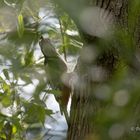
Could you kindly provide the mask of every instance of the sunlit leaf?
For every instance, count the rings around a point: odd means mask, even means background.
[[[4,107],[8,107],[11,106],[12,101],[10,96],[5,96],[7,95],[3,96],[3,98],[1,102]]]
[[[14,125],[12,128],[12,132],[14,135],[17,131],[17,129]]]
[[[19,14],[18,17],[18,25],[17,30],[18,28],[18,34],[20,38],[23,36],[24,30],[24,23],[22,14]]]
[[[25,66],[27,66],[33,63],[34,57],[34,50],[32,48],[32,50],[26,53],[25,58]]]

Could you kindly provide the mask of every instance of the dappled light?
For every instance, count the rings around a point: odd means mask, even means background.
[[[119,139],[124,133],[125,129],[123,125],[121,124],[116,124],[112,125],[112,126],[109,130],[109,134],[110,138],[115,139]]]
[[[114,104],[118,106],[124,106],[128,103],[130,96],[129,98],[129,93],[128,92],[124,90],[119,90],[121,91],[116,92],[114,96]]]
[[[112,14],[108,11],[104,9],[97,7],[90,7],[85,9],[81,12],[80,19],[80,23],[84,31],[93,36],[100,37],[100,38],[104,38],[108,36],[110,35],[108,34],[111,34],[113,22],[113,18]]]
[[[140,4],[139,0],[130,1],[116,0],[24,0],[1,0],[0,3],[0,92],[0,140],[127,140],[139,140],[140,124],[140,85],[140,29]]]

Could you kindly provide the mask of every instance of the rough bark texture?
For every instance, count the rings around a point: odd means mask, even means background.
[[[92,67],[92,65],[89,66],[79,58],[76,70],[79,75],[79,77],[83,77],[84,78],[79,80],[84,82],[81,89],[75,90],[73,95],[72,100],[71,110],[69,127],[67,140],[79,140],[77,139],[83,140],[88,139],[88,135],[98,133],[98,131],[96,128],[96,123],[94,123],[94,118],[98,112],[102,108],[102,104],[100,100],[99,102],[94,95],[94,88],[100,84],[102,85],[102,81],[98,83],[93,82],[89,75],[88,74],[88,67]],[[125,25],[127,21],[126,17],[127,16],[123,17],[125,15],[127,8],[127,3],[126,1],[118,0],[98,0],[95,3],[95,0],[93,4],[91,0],[89,4],[92,5],[92,4],[104,8],[109,11],[112,12],[113,16],[115,16],[115,21],[120,24]],[[117,60],[117,50],[112,47],[112,48],[102,52],[99,56],[96,61],[96,65],[105,68],[108,74],[105,81],[103,81],[103,82],[107,82],[112,74],[113,74]],[[88,35],[81,31],[81,34],[86,43],[91,43],[94,47],[95,42],[98,38]],[[84,69],[85,71],[81,73],[81,71],[77,70],[78,69],[82,70]],[[83,90],[83,86],[84,84],[84,88]]]
[[[74,88],[71,107],[69,127],[68,130],[68,135],[67,140],[84,140],[88,139],[87,136],[93,133],[98,133],[98,130],[96,128],[96,121],[94,124],[94,118],[100,109],[104,106],[101,101],[98,100],[94,95],[94,89],[98,86],[104,83],[108,82],[108,80],[110,80],[112,74],[114,73],[116,65],[117,64],[119,59],[118,48],[116,49],[115,43],[111,42],[111,46],[104,50],[100,54],[96,60],[96,62],[92,64],[85,63],[80,56],[77,65],[75,69],[79,77],[80,85],[77,85],[81,88],[74,87]],[[140,35],[139,37],[140,28],[139,25],[139,19],[135,24],[134,28],[130,28],[131,25],[129,25],[128,20],[129,4],[129,0],[82,0],[72,1],[67,5],[66,3],[62,5],[63,1],[59,0],[61,1],[57,3],[73,18],[79,29],[80,34],[84,41],[84,45],[87,44],[91,44],[89,45],[94,47],[94,46],[99,38],[95,36],[92,36],[84,32],[80,26],[76,18],[68,7],[72,7],[72,8],[76,7],[78,12],[78,4],[85,2],[84,6],[95,6],[95,5],[111,12],[115,20],[115,25],[119,25],[119,27],[129,32],[129,30],[134,33],[134,37],[136,41],[138,47]],[[96,65],[106,70],[107,72],[106,76],[103,81],[93,81],[89,73],[89,68],[93,66],[91,65]]]

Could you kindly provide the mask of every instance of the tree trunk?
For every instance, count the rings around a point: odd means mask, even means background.
[[[88,63],[83,60],[82,56],[79,57],[77,65],[75,69],[78,79],[77,84],[74,85],[73,95],[72,100],[70,116],[70,121],[69,123],[67,140],[86,140],[90,139],[89,135],[93,135],[91,139],[99,139],[100,134],[100,130],[98,130],[98,125],[96,121],[97,115],[106,105],[102,101],[97,98],[94,93],[96,88],[105,84],[109,81],[114,73],[119,60],[119,57],[124,50],[122,48],[121,52],[117,51],[122,47],[119,48],[116,43],[116,40],[112,40],[111,44],[105,43],[111,47],[107,47],[100,52],[96,60],[92,63],[93,62]],[[116,27],[118,27],[127,32],[133,33],[133,36],[136,41],[136,47],[139,43],[139,37],[140,29],[138,19],[140,18],[137,18],[136,24],[129,23],[129,18],[130,0],[83,0],[71,1],[66,3],[62,0],[59,0],[58,4],[68,13],[75,22],[79,30],[80,35],[83,39],[83,49],[90,44],[90,50],[96,46],[100,47],[100,46],[104,45],[104,41],[99,37],[85,33],[81,26],[80,21],[76,20],[78,15],[75,15],[71,12],[77,9],[77,13],[86,7],[91,6],[97,6],[111,12],[114,19],[114,23]],[[105,71],[103,78],[95,80],[92,79],[90,71],[94,66],[101,69],[102,74]],[[131,65],[131,61],[125,62],[129,65]],[[77,5],[81,3],[82,6]],[[82,8],[78,10],[78,7]],[[98,75],[101,72],[97,72]],[[84,2],[84,7],[82,4]],[[96,76],[96,70],[95,73]],[[125,60],[125,55],[124,58]]]

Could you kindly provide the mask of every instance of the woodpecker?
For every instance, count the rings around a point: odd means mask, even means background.
[[[65,62],[64,62],[60,56],[56,51],[56,50],[53,46],[53,45],[50,40],[51,39],[41,37],[40,41],[39,42],[40,47],[45,59],[44,62],[46,74],[47,74],[47,78],[48,82],[52,89],[55,89],[60,91],[60,97],[54,95],[57,102],[58,102],[60,109],[61,114],[65,113],[64,114],[67,122],[68,122],[68,117],[67,106],[71,90],[70,91],[70,87],[63,82],[62,81],[62,75],[65,73],[67,73],[67,66]]]

